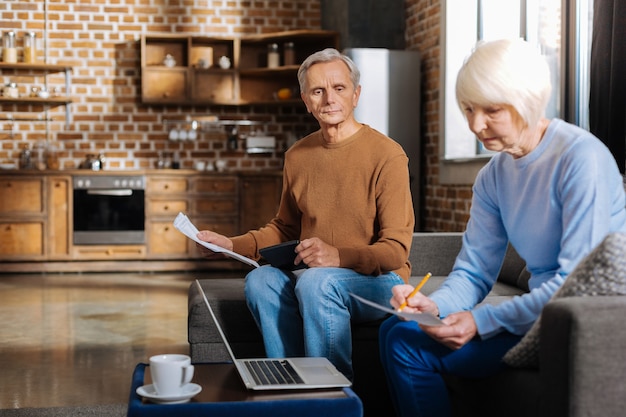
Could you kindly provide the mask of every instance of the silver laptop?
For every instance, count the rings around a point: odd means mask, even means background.
[[[196,284],[204,299],[213,321],[242,380],[247,389],[256,390],[314,389],[347,387],[351,386],[351,382],[333,366],[327,358],[317,357],[289,358],[269,358],[237,359],[234,354],[225,335],[198,280],[196,280]]]

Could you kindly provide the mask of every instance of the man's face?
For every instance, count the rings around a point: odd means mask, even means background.
[[[302,92],[301,96],[308,110],[318,121],[322,125],[338,125],[353,117],[353,111],[357,104],[360,92],[360,85],[355,89],[352,83],[348,67],[340,60],[313,64],[307,72],[306,82],[307,90]]]

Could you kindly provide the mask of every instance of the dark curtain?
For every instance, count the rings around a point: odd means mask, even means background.
[[[603,141],[609,147],[617,162],[620,170],[624,175],[626,156],[626,0],[594,0],[594,9],[592,43],[590,66],[590,88],[589,113],[590,131]]]

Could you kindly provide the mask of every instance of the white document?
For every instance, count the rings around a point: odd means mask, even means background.
[[[257,268],[259,265],[256,261],[224,248],[198,239],[197,235],[199,231],[193,223],[188,218],[184,213],[180,212],[175,219],[173,223],[174,227],[189,238],[205,247],[213,252],[222,253],[232,258]]]
[[[420,324],[431,326],[438,326],[445,325],[439,318],[429,313],[408,313],[391,309],[383,306],[371,301],[354,294],[350,293],[351,296],[363,303],[378,309],[386,312],[403,318],[409,320],[414,321]]]

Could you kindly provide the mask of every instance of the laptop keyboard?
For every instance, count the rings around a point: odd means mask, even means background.
[[[262,385],[274,385],[297,384],[302,384],[304,383],[289,362],[282,360],[253,360],[244,362],[248,370],[257,384]]]

